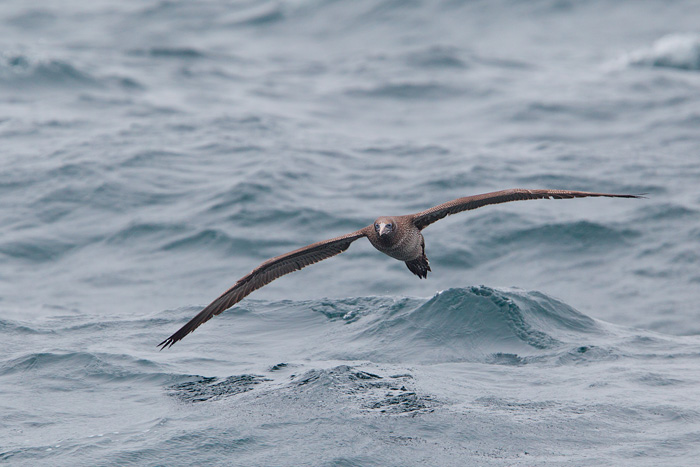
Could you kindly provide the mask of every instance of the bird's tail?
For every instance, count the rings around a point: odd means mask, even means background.
[[[409,270],[420,278],[426,278],[429,271],[431,270],[427,256],[423,253],[422,257],[409,261],[405,262]]]

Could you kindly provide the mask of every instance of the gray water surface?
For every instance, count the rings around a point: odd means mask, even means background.
[[[700,454],[700,109],[700,3],[689,1],[292,1],[104,1],[7,1],[0,4],[0,461],[12,465],[695,465]],[[228,287],[267,258],[366,226],[379,216],[415,212],[457,197],[513,187],[646,193],[646,200],[594,199],[520,202],[488,207],[444,219],[424,231],[432,272],[424,281],[362,240],[340,256],[276,280],[164,352],[155,347]]]

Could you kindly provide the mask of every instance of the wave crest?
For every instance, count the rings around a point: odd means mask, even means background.
[[[604,332],[598,322],[578,312],[565,304],[543,294],[512,289],[499,290],[483,286],[445,290],[425,302],[401,300],[390,307],[388,312],[365,316],[353,325],[359,328],[342,348],[349,348],[353,358],[364,358],[374,361],[404,362],[493,361],[494,355],[519,356],[512,361],[521,362],[520,357],[533,357],[585,345],[588,338]]]
[[[623,62],[628,65],[639,66],[671,68],[686,70],[700,70],[700,35],[696,34],[687,33],[685,34],[673,34],[667,35],[655,41],[651,48],[639,50],[631,53],[623,57]]]
[[[98,82],[94,77],[66,61],[57,59],[41,59],[22,54],[1,54],[0,59],[0,84],[6,84],[15,87],[19,86],[24,87],[34,86],[41,87],[72,86],[97,86]]]

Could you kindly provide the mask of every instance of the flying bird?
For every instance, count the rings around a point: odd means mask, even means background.
[[[449,215],[489,205],[521,200],[542,199],[566,199],[590,197],[641,198],[641,195],[599,193],[563,190],[533,189],[510,189],[495,192],[459,198],[414,214],[399,216],[385,216],[377,218],[374,223],[354,232],[312,244],[270,259],[264,262],[247,275],[238,280],[234,285],[212,302],[180,329],[158,345],[162,349],[172,346],[205,322],[236,304],[249,294],[284,275],[337,255],[348,249],[351,243],[365,236],[377,250],[397,260],[404,261],[409,270],[420,278],[426,278],[430,268],[425,252],[425,242],[421,231],[431,224]]]

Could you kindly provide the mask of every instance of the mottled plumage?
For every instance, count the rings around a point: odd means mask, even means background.
[[[171,346],[193,331],[203,323],[234,305],[255,290],[282,276],[343,252],[357,239],[366,237],[376,249],[394,258],[405,262],[409,270],[420,278],[426,278],[430,268],[425,252],[425,244],[421,230],[433,223],[449,215],[487,205],[520,200],[539,199],[563,199],[589,197],[639,198],[639,195],[597,193],[562,190],[541,190],[512,189],[455,199],[415,214],[400,216],[378,218],[375,223],[357,231],[335,238],[315,243],[268,260],[239,280],[229,289],[216,299],[174,334],[159,344],[161,349]]]

